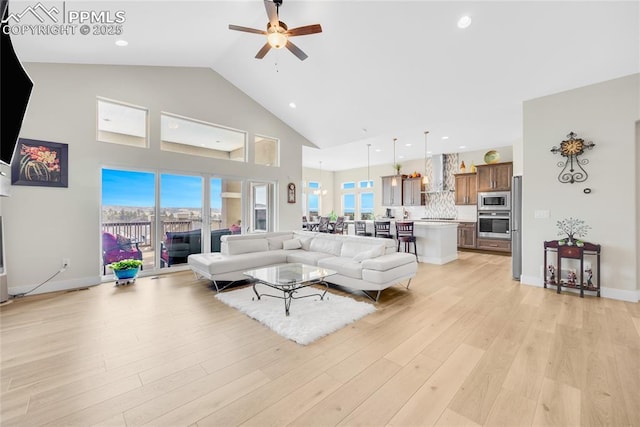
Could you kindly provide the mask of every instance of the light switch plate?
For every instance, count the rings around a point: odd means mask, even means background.
[[[549,210],[535,210],[534,213],[534,218],[537,219],[548,219],[550,215],[550,214]]]

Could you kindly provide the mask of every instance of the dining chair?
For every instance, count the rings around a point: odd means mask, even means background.
[[[389,221],[374,221],[374,236],[377,237],[388,238],[392,238],[391,231],[391,222]]]
[[[366,222],[364,221],[356,221],[354,222],[355,228],[355,234],[359,236],[371,236],[371,233],[366,231]]]
[[[396,239],[398,240],[398,244],[397,251],[400,252],[400,243],[403,242],[404,244],[404,251],[407,252],[412,253],[416,256],[416,260],[418,260],[416,240],[414,233],[414,223],[411,221],[400,221],[395,223],[396,225]],[[413,243],[413,252],[410,252],[410,244]]]
[[[308,222],[307,217],[308,216],[304,215],[302,217],[302,228],[303,230],[307,230],[308,228]]]
[[[345,224],[343,216],[339,216],[336,221],[333,227],[333,233],[336,234],[345,234],[345,228],[347,224]]]
[[[329,225],[329,217],[320,216],[319,223],[317,229],[318,232],[328,233],[330,232]]]

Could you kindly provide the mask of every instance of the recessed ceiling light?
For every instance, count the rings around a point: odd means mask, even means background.
[[[398,158],[403,159],[404,157],[405,156],[402,155],[398,156]]]
[[[443,135],[442,140],[446,140],[450,138],[448,136],[444,136]]]
[[[115,42],[115,44],[118,46],[123,47],[128,45],[128,41],[121,39],[120,39]]]
[[[463,29],[464,29],[470,26],[472,21],[470,17],[465,15],[460,18],[457,23],[458,28]]]
[[[375,149],[375,152],[382,152],[382,150],[380,149]]]
[[[408,143],[404,145],[407,147],[411,147],[412,144]]]
[[[467,147],[463,145],[458,147],[461,149],[465,149]]]
[[[296,108],[296,104],[294,102],[290,102],[289,105],[290,107],[294,109]]]
[[[427,151],[427,154],[432,154],[432,151]]]

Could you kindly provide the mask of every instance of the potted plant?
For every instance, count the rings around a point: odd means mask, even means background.
[[[134,279],[137,275],[143,263],[139,260],[131,259],[125,259],[109,264],[108,267],[112,269],[116,277],[120,280]]]

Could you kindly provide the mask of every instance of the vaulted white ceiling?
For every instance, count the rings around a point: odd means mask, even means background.
[[[391,163],[393,137],[398,139],[398,154],[408,159],[424,157],[424,131],[429,129],[428,144],[432,153],[468,151],[508,146],[522,139],[522,101],[634,73],[640,72],[640,9],[638,1],[471,2],[453,1],[378,1],[284,0],[279,17],[290,28],[319,23],[324,32],[291,39],[310,57],[302,62],[287,50],[271,50],[261,61],[253,57],[266,41],[259,35],[228,30],[229,23],[264,30],[267,20],[263,1],[65,1],[66,9],[126,11],[122,35],[12,36],[16,51],[22,61],[69,63],[193,66],[210,67],[315,144],[318,148],[304,148],[304,166],[335,170],[366,166],[367,143],[372,143],[371,164]],[[461,30],[455,25],[463,14],[472,17],[472,25]],[[11,11],[21,10],[33,2],[10,1]],[[121,37],[130,43],[125,47],[117,47],[114,42]],[[567,122],[567,130],[580,131]],[[63,2],[42,2],[49,5]]]

